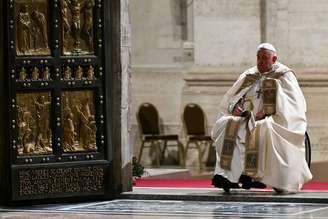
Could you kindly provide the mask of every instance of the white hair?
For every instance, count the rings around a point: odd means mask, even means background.
[[[264,49],[269,50],[275,53],[276,55],[277,52],[275,48],[272,44],[268,43],[262,43],[257,47],[257,51],[261,50],[259,49]]]

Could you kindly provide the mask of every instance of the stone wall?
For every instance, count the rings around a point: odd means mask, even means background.
[[[254,63],[254,49],[260,40],[260,7],[259,0],[243,1],[245,0],[219,0],[215,1],[211,0],[194,0],[193,8],[194,10],[194,34],[195,56],[195,64],[203,66],[215,66],[219,68],[226,67],[243,66],[247,66]]]
[[[133,35],[132,40],[133,47],[132,60],[132,65],[143,66],[166,66],[179,65],[181,53],[181,26],[179,23],[179,8],[177,4],[180,0],[176,1],[177,0],[131,0],[131,13],[132,31]]]
[[[131,49],[131,26],[129,18],[129,9],[128,5],[130,0],[121,0],[121,52],[122,74],[122,101],[121,105],[122,113],[121,119],[122,125],[122,144],[123,154],[122,161],[123,165],[127,164],[131,160],[129,154],[131,155],[131,147],[124,147],[124,145],[131,146],[130,137],[130,132],[131,126],[130,121],[131,121],[130,117],[131,95],[131,65],[130,61]]]
[[[121,75],[121,139],[121,150],[122,158],[121,156],[122,168],[122,176],[123,180],[122,183],[123,191],[132,190],[131,171],[132,150],[131,135],[131,27],[129,9],[129,0],[121,0],[120,4],[121,8],[121,67],[122,72]]]
[[[328,2],[324,0],[316,0],[312,1],[300,0],[276,0],[272,1],[267,1],[267,40],[274,43],[279,50],[280,58],[299,71],[309,74],[315,72],[327,72],[327,68],[328,58],[326,50],[328,43],[327,35],[328,27],[328,19],[327,15],[328,9]]]

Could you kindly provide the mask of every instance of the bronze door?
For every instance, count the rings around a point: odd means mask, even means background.
[[[8,0],[4,8],[7,12],[7,20],[4,25],[7,33],[7,47],[5,51],[6,61],[6,71],[8,75],[9,126],[8,136],[12,190],[10,200],[22,200],[82,196],[105,195],[110,192],[105,182],[109,176],[108,169],[109,162],[104,152],[110,147],[106,130],[109,128],[105,121],[106,114],[105,95],[106,79],[104,65],[104,17],[103,0]]]

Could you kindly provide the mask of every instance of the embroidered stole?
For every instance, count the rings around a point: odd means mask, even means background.
[[[254,84],[258,79],[260,79],[261,76],[258,74],[250,74],[246,75],[246,76],[242,84],[238,90],[236,91],[235,95],[239,93],[239,92],[245,88],[250,86]]]
[[[250,132],[248,129],[247,122],[246,123],[246,131],[247,129],[246,138],[245,167],[245,174],[249,176],[255,176],[257,172],[258,167],[259,155],[259,149],[260,125],[257,125],[255,129]],[[234,150],[237,138],[238,129],[241,122],[230,119],[227,124],[226,127],[224,140],[220,158],[220,167],[227,170],[231,170],[231,164]],[[262,83],[263,93],[262,95],[263,99],[263,110],[266,115],[271,115],[276,113],[277,78],[278,80],[285,72],[279,72],[281,73],[272,72],[266,75]],[[255,82],[261,78],[261,74],[248,74],[245,78],[241,86],[235,94],[237,94],[243,89],[253,85]]]
[[[244,171],[246,175],[254,177],[256,175],[258,167],[258,163],[259,157],[258,159],[259,153],[259,143],[260,129],[260,125],[257,125],[255,129],[250,132],[247,128],[246,143],[245,162],[245,169]]]
[[[236,121],[232,119],[228,120],[228,121],[226,126],[224,140],[220,158],[220,164],[221,168],[228,170],[231,170],[231,163],[236,142],[237,134],[239,127],[239,121]]]
[[[277,88],[276,79],[270,78],[265,78],[262,84],[263,92],[263,110],[266,115],[271,115],[276,113],[276,102]]]

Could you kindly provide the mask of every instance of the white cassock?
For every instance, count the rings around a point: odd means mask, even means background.
[[[290,191],[299,191],[305,182],[311,180],[312,176],[305,159],[304,135],[306,131],[307,124],[305,115],[306,109],[306,103],[304,97],[293,72],[283,64],[276,62],[270,72],[260,74],[256,66],[241,74],[239,78],[224,96],[220,106],[220,112],[211,134],[216,146],[217,156],[216,168],[214,174],[222,175],[232,182],[238,182],[240,175],[245,174],[246,156],[247,152],[246,148],[247,134],[247,130],[253,130],[257,129],[258,137],[258,155],[256,161],[256,170],[252,177],[264,183],[273,187]],[[252,122],[244,117],[238,117],[231,114],[233,107],[241,97],[244,97],[252,102],[252,111],[255,116],[258,111],[263,111],[264,103],[263,93],[257,92],[263,87],[263,80],[269,75],[277,75],[281,75],[274,79],[276,86],[275,113],[260,120]],[[232,119],[235,121],[240,121],[238,130],[236,135],[232,158],[228,169],[221,166],[220,162],[222,149],[225,141],[225,134],[227,123]],[[258,78],[249,86],[245,85],[245,78],[250,75],[258,75]]]

